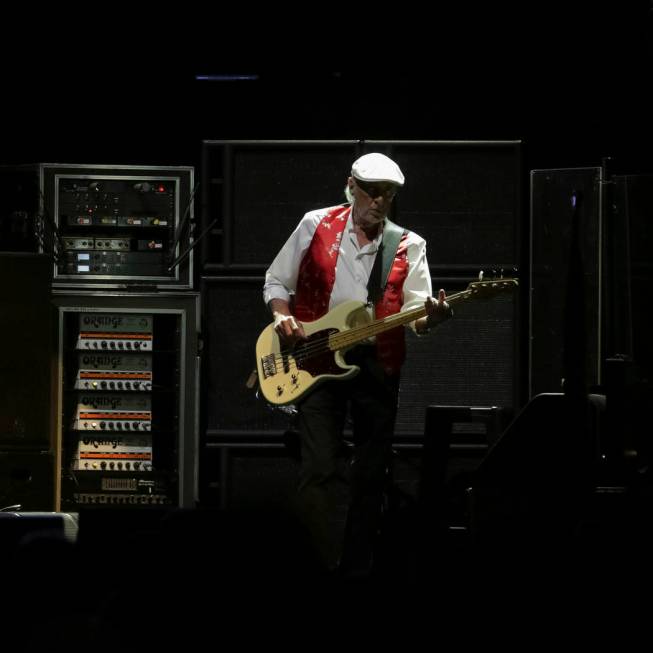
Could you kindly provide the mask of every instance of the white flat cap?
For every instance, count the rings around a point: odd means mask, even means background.
[[[389,182],[400,186],[404,185],[405,178],[398,165],[388,157],[380,153],[369,153],[360,157],[353,163],[351,171],[352,176],[363,181],[374,182]]]

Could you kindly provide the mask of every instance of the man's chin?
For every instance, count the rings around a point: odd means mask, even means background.
[[[370,226],[375,225],[381,223],[385,219],[384,215],[368,213],[362,221],[365,225],[366,224]]]

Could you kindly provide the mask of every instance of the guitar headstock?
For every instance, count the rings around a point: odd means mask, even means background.
[[[519,286],[519,282],[518,278],[512,277],[502,277],[490,279],[484,279],[482,271],[479,275],[479,280],[470,283],[465,292],[466,295],[474,298],[479,298],[492,297],[501,293],[511,291],[515,289]]]

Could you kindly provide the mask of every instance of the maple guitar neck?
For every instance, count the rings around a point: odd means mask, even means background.
[[[403,325],[427,315],[426,307],[422,306],[417,308],[391,315],[362,326],[352,328],[345,331],[336,333],[329,336],[329,347],[333,352],[345,348],[376,335],[396,327]],[[471,296],[472,292],[468,289],[451,295],[446,298],[447,303],[451,304]]]
[[[427,315],[424,305],[411,310],[394,314],[378,320],[356,327],[335,333],[329,336],[328,341],[329,350],[335,351],[352,346],[357,343],[390,329],[403,325]],[[446,300],[450,305],[466,299],[487,297],[517,286],[519,281],[514,278],[501,278],[493,280],[473,282],[464,290],[448,296]]]

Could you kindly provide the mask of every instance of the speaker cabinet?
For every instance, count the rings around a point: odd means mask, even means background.
[[[239,270],[251,268],[265,270],[305,212],[325,206],[336,205],[345,201],[344,189],[351,165],[357,156],[357,141],[202,141],[202,220],[204,229],[211,227],[202,246],[202,257],[204,274],[229,269],[233,275]]]
[[[429,250],[429,264],[436,277],[441,269],[449,274],[454,269],[470,271],[519,268],[521,263],[521,145],[519,141],[371,141],[365,143],[365,151],[381,151],[396,160],[406,177],[406,183],[396,197],[393,208],[397,223],[414,231],[426,239]]]
[[[426,407],[431,404],[471,406],[497,406],[511,409],[519,405],[520,356],[519,351],[519,295],[507,293],[487,300],[459,304],[454,310],[455,314],[453,319],[439,326],[426,337],[418,337],[407,331],[407,359],[402,372],[396,434],[420,435],[424,428]],[[464,289],[466,284],[445,279],[432,279],[434,290],[442,286],[452,292]]]
[[[295,490],[299,471],[299,461],[291,456],[280,441],[256,444],[234,443],[210,447],[206,455],[209,466],[206,471],[206,478],[213,482],[214,492],[213,501],[226,509],[248,509],[289,510],[289,503]]]
[[[395,159],[406,175],[406,184],[395,200],[392,218],[400,224],[417,232],[428,241],[432,253],[430,263],[434,270],[510,268],[520,265],[521,160],[520,141],[203,141],[203,180],[202,209],[203,227],[210,230],[201,250],[205,275],[228,269],[233,274],[246,269],[265,270],[306,211],[345,202],[343,191],[354,159],[366,152],[381,151]]]
[[[255,345],[260,331],[271,322],[271,316],[262,299],[263,278],[231,277],[203,277],[201,283],[204,312],[205,358],[203,388],[203,401],[205,408],[206,433],[210,437],[228,438],[273,432],[280,433],[288,427],[289,421],[287,414],[280,410],[272,410],[263,399],[256,396],[256,388],[250,389],[245,385],[255,368]]]
[[[418,337],[411,332],[407,333],[407,361],[403,368],[395,433],[397,438],[423,435],[426,406],[436,401],[454,405],[484,405],[511,408],[517,405],[519,355],[517,346],[518,298],[512,294],[503,294],[486,301],[466,302],[458,308],[454,319],[440,326],[428,336]],[[261,330],[270,323],[271,317],[262,297],[263,278],[250,277],[203,277],[202,282],[205,321],[206,355],[204,387],[204,404],[206,408],[206,434],[209,440],[285,431],[289,424],[289,416],[279,409],[273,410],[245,384],[255,367],[255,344]],[[444,280],[434,279],[434,287],[445,285]]]
[[[650,312],[649,301],[653,279],[653,266],[651,254],[653,250],[653,228],[651,220],[653,213],[653,175],[625,175],[614,177],[614,194],[613,213],[614,230],[621,238],[622,247],[615,255],[615,287],[612,297],[619,310],[612,320],[616,329],[621,328],[616,334],[616,352],[630,354],[643,377],[650,382],[653,378],[653,342],[650,336]]]
[[[601,188],[601,167],[590,168],[535,170],[531,171],[531,262],[529,391],[531,397],[541,393],[560,392],[563,373],[563,354],[567,316],[565,312],[572,234],[572,194],[581,199],[577,212],[579,236],[581,250],[582,282],[572,291],[580,298],[581,293],[585,307],[584,319],[586,328],[584,341],[574,345],[585,347],[585,379],[588,386],[597,385],[601,379],[601,361],[603,344],[601,304],[603,296],[604,271],[602,249]]]
[[[243,509],[288,511],[297,486],[300,462],[285,436],[256,442],[250,441],[210,443],[205,453],[203,475],[204,482],[203,505],[219,506],[225,509]],[[402,443],[394,445],[392,482],[397,492],[413,501],[418,498],[422,451],[421,443]],[[344,447],[340,460],[340,473],[343,482],[338,493],[338,502],[345,510],[348,494],[347,478],[349,455]]]
[[[53,339],[50,290],[52,258],[42,254],[11,252],[0,252],[0,288],[2,308],[0,316],[0,335],[3,345],[3,352],[0,358],[0,448],[13,447],[31,447],[48,449],[52,441],[51,424],[52,420],[51,373],[53,366]]]
[[[6,509],[15,505],[14,511],[51,511],[55,508],[54,461],[54,455],[47,451],[12,449],[14,450],[0,450],[0,509]]]

